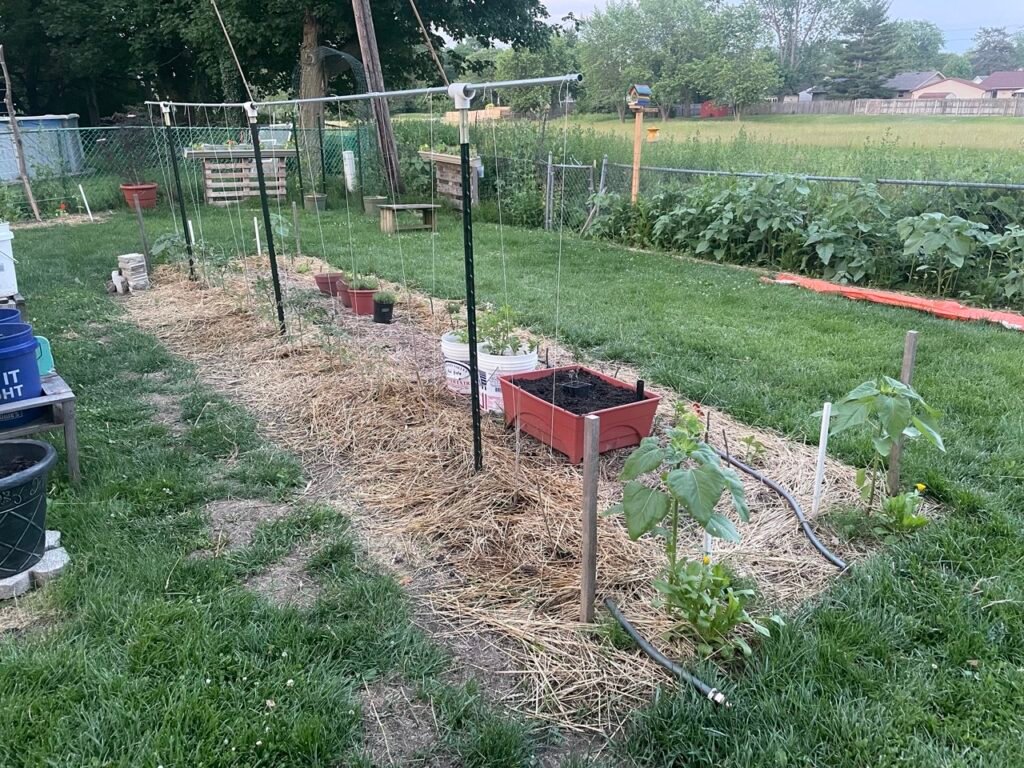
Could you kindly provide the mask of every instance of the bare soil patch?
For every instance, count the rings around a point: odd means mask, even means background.
[[[306,542],[266,569],[246,581],[246,586],[265,597],[271,602],[281,607],[289,606],[304,609],[312,606],[321,592],[321,586],[307,571],[307,566],[317,547],[315,542]]]
[[[290,506],[249,499],[224,499],[208,503],[204,509],[209,521],[212,554],[216,556],[225,551],[237,550],[248,546],[252,540],[253,533],[260,524],[286,517],[290,512]]]

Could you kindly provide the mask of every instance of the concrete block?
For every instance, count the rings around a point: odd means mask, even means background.
[[[61,537],[61,532],[54,530],[47,530],[45,533],[45,549],[46,551],[60,547]]]
[[[46,583],[61,575],[70,562],[70,557],[63,547],[46,551],[43,557],[31,570],[32,583],[35,587]]]
[[[27,592],[31,585],[30,572],[26,571],[4,579],[0,579],[0,600],[12,599]]]

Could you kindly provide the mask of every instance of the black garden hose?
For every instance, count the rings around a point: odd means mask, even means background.
[[[737,459],[720,450],[715,448],[716,453],[727,462],[770,488],[782,497],[793,510],[806,537],[825,559],[841,570],[845,570],[848,564],[824,546],[814,533],[799,504],[789,491],[778,483]]]
[[[727,708],[732,706],[721,691],[708,685],[678,665],[659,651],[639,633],[636,629],[624,616],[611,598],[606,598],[603,603],[623,629],[648,657],[680,680],[689,684],[695,688],[706,698]]]

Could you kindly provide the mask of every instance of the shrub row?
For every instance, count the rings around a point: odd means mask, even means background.
[[[886,188],[884,195],[875,184],[833,186],[810,182],[801,177],[776,175],[758,179],[707,179],[687,187],[667,189],[632,204],[616,194],[599,197],[600,213],[591,231],[595,236],[632,246],[680,251],[716,261],[798,272],[839,282],[909,290],[997,306],[1024,307],[1024,229],[1017,224],[1024,213],[1024,198],[987,190],[952,190],[944,191]]]

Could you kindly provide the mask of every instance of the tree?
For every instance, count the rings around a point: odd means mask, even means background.
[[[792,91],[811,85],[824,71],[824,65],[833,40],[848,19],[852,5],[851,0],[755,0],[763,20],[775,41],[780,69],[786,89]]]
[[[763,45],[763,29],[757,8],[750,3],[739,6],[719,6],[701,32],[711,49],[711,53],[686,67],[686,74],[701,93],[722,104],[732,107],[735,115],[738,119],[743,108],[759,102],[776,92],[781,83],[780,71],[775,55]]]
[[[936,59],[934,68],[941,72],[947,77],[970,79],[975,75],[970,59],[966,55],[949,52],[941,52]]]
[[[1016,69],[1020,62],[1018,49],[1010,35],[1005,27],[981,27],[974,37],[974,45],[968,54],[974,71],[978,74],[987,75],[993,72]]]
[[[639,8],[635,3],[613,0],[602,10],[597,8],[582,26],[579,47],[579,61],[587,78],[583,105],[590,110],[616,110],[620,118],[625,119],[625,94],[630,84],[648,81],[650,74],[642,71],[638,63],[639,53],[642,46]]]
[[[888,18],[889,4],[887,0],[863,0],[853,10],[849,20],[844,26],[832,90],[838,96],[854,99],[863,98],[884,98],[893,95],[884,87],[884,83],[895,72],[895,53],[897,41],[896,27]]]
[[[555,34],[546,45],[519,49],[507,49],[500,52],[495,60],[497,80],[508,80],[570,73],[578,70],[575,32],[570,29]],[[519,112],[541,116],[556,107],[566,98],[565,85],[511,89],[501,95],[504,104]]]
[[[87,95],[77,93],[90,78],[100,84],[97,95],[101,114],[137,101],[139,89],[165,99],[214,101],[241,95],[240,81],[210,3],[160,0],[38,0],[4,0],[0,21],[16,84],[30,109],[63,112],[80,100],[85,114]],[[302,38],[359,56],[351,4],[334,0],[307,0],[299,4],[286,0],[217,0],[247,78],[260,92],[298,92],[295,75]],[[540,0],[504,0],[499,3],[465,3],[454,0],[419,0],[418,5],[438,50],[444,47],[445,38],[504,42],[515,47],[539,43],[548,33]],[[420,77],[436,83],[437,75],[429,56],[424,56],[420,29],[406,0],[373,0],[373,14],[383,20],[377,27],[378,45],[382,53],[383,76],[389,87],[398,87]],[[347,90],[351,83],[339,80],[338,86]],[[105,51],[106,61],[95,53]]]
[[[923,71],[937,69],[947,76],[951,76],[939,67],[942,49],[946,40],[940,28],[932,22],[919,20],[901,20],[895,22],[897,45],[894,57],[897,70],[905,71]]]

